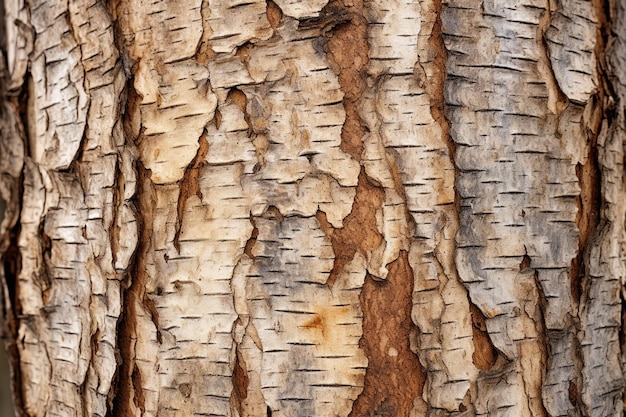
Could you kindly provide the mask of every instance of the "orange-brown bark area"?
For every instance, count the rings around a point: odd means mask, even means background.
[[[470,308],[473,327],[473,338],[474,346],[473,361],[477,368],[483,371],[490,371],[495,364],[498,358],[498,353],[496,348],[494,347],[488,334],[485,322],[485,318],[480,310],[474,305],[470,303]]]
[[[413,401],[421,396],[424,384],[425,376],[418,358],[410,348],[410,338],[415,329],[411,320],[413,275],[406,252],[401,252],[401,257],[389,266],[389,275],[385,281],[377,281],[370,277],[366,279],[360,298],[364,314],[363,323],[363,336],[361,344],[368,358],[368,368],[366,373],[363,392],[354,403],[350,417],[369,416],[408,416],[413,407]]]
[[[236,355],[232,378],[233,380],[233,395],[231,396],[231,400],[238,411],[241,416],[242,414],[242,402],[246,400],[249,386],[249,379],[246,367],[246,363],[242,356],[241,350],[236,349]]]
[[[376,227],[376,210],[380,209],[384,195],[383,191],[368,180],[366,175],[362,170],[360,174],[355,197],[351,212],[343,221],[343,228],[334,229],[327,220],[324,212],[318,211],[317,217],[325,233],[331,238],[335,260],[326,284],[331,288],[347,263],[351,261],[357,252],[364,254],[378,247],[382,241],[382,237]]]
[[[413,282],[414,277],[405,251],[401,256],[389,266],[389,274],[386,280],[376,281],[370,275],[366,279],[359,297],[363,314],[363,335],[359,344],[364,349],[368,362],[363,391],[354,403],[350,416],[408,416],[423,388],[424,376],[420,362],[410,347],[410,336],[416,330],[411,320]],[[343,103],[346,115],[341,134],[341,149],[357,160],[361,161],[363,150],[363,137],[368,131],[359,114],[358,103],[366,89],[365,70],[369,61],[367,21],[364,15],[362,0],[334,0],[325,7],[328,12],[342,17],[343,22],[333,28],[324,46],[333,70],[337,74],[344,96]],[[327,282],[331,288],[346,264],[352,260],[357,252],[366,255],[382,243],[383,237],[377,228],[376,213],[380,208],[385,197],[383,189],[372,184],[365,171],[361,169],[352,210],[344,220],[342,228],[334,229],[327,223],[325,213],[318,212],[318,218],[324,230],[331,237],[335,261]]]
[[[357,102],[361,97],[365,88],[365,84],[363,71],[368,62],[367,23],[363,15],[363,0],[333,0],[327,5],[323,14],[343,16],[343,22],[331,30],[325,44],[325,49],[332,69],[338,76],[339,83],[344,94],[343,102],[346,118],[341,131],[341,149],[359,161],[363,150],[362,139],[366,131],[357,110]],[[384,192],[369,181],[363,169],[361,169],[354,201],[351,213],[343,220],[343,228],[333,230],[327,221],[324,213],[318,213],[318,218],[327,233],[332,239],[335,261],[327,282],[331,287],[343,268],[354,256],[358,250],[365,254],[381,245],[382,237],[376,227],[375,213],[382,203]]]
[[[341,148],[355,159],[360,161],[363,148],[362,139],[366,131],[357,109],[357,102],[361,97],[365,89],[364,70],[369,62],[367,35],[367,22],[363,14],[363,0],[334,0],[326,6],[330,13],[335,13],[344,16],[345,22],[333,28],[329,38],[326,42],[325,49],[333,70],[338,76],[344,98],[343,103],[346,114],[346,119],[343,126]]]
[[[600,219],[601,201],[601,176],[598,155],[598,137],[600,133],[602,121],[608,116],[608,98],[611,94],[610,85],[606,73],[605,51],[609,28],[608,12],[605,8],[609,7],[609,2],[594,0],[593,4],[595,15],[598,20],[596,31],[596,41],[594,51],[597,57],[596,70],[599,76],[599,84],[596,94],[592,96],[583,116],[583,127],[586,140],[587,155],[583,163],[578,163],[576,167],[576,173],[581,191],[577,199],[578,210],[576,220],[579,231],[579,252],[572,262],[570,273],[571,290],[573,299],[579,304],[583,289],[583,282],[588,273],[585,263],[584,257],[588,251],[587,247],[597,229]]]

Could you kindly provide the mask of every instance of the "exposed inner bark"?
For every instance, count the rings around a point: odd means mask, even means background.
[[[378,247],[382,241],[382,237],[376,228],[376,210],[380,208],[384,197],[384,191],[371,184],[363,170],[360,173],[354,202],[351,213],[344,219],[342,228],[334,229],[326,219],[326,213],[318,211],[317,217],[325,232],[331,237],[335,259],[333,267],[330,273],[327,284],[331,288],[346,264],[352,260],[357,251],[364,254]]]
[[[233,394],[232,399],[240,415],[243,415],[242,408],[242,403],[247,397],[249,381],[246,364],[238,347],[236,351],[235,365],[233,371]]]
[[[266,15],[267,13],[267,18],[272,28],[277,28],[281,21],[283,14],[281,9],[276,3],[271,0],[267,0],[267,8]]]
[[[412,304],[413,272],[410,267],[407,252],[401,252],[401,257],[389,266],[389,274],[386,280],[378,281],[368,277],[365,282],[360,297],[364,314],[363,323],[363,337],[360,343],[368,358],[368,366],[364,383],[364,390],[354,403],[350,417],[368,416],[408,416],[413,407],[414,400],[421,396],[425,379],[422,367],[416,355],[410,348],[410,334],[415,330],[411,317]]]
[[[321,15],[341,15],[344,23],[332,28],[325,43],[325,49],[333,71],[338,74],[339,80],[344,97],[343,102],[346,116],[341,135],[341,149],[355,159],[360,161],[363,148],[362,139],[366,131],[361,121],[356,104],[365,89],[363,71],[368,62],[367,23],[363,15],[363,0],[347,1],[336,0],[328,3]],[[360,172],[355,199],[351,213],[343,220],[344,226],[340,229],[332,230],[323,213],[318,212],[318,217],[327,234],[331,236],[335,258],[335,262],[327,283],[331,287],[347,263],[351,261],[358,249],[364,254],[380,245],[382,238],[376,228],[375,212],[380,206],[384,197],[384,192],[370,183],[363,169]]]

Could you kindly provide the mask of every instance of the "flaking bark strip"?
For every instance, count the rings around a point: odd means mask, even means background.
[[[625,54],[624,42],[626,38],[626,13],[618,2],[594,0],[589,6],[593,9],[591,18],[595,20],[595,45],[592,55],[595,59],[592,69],[597,73],[596,95],[590,98],[583,116],[583,123],[590,148],[586,163],[581,168],[581,216],[579,224],[581,228],[580,249],[583,253],[582,287],[579,312],[580,327],[578,352],[582,361],[581,380],[573,397],[586,413],[601,415],[619,415],[623,414],[624,386],[618,365],[624,366],[624,344],[617,345],[623,330],[623,297],[617,295],[624,284],[625,266],[616,259],[623,259],[626,240],[624,222],[626,214],[623,197],[626,192],[624,176],[624,145],[626,141],[624,105],[626,94],[624,87],[626,76],[623,66],[617,63]]]
[[[281,22],[283,15],[282,11],[276,3],[271,0],[266,0],[266,11],[267,19],[270,25],[273,29],[277,28]]]
[[[545,8],[541,13],[539,23],[537,26],[537,41],[541,53],[538,60],[538,69],[542,74],[547,87],[548,97],[548,107],[552,113],[559,115],[568,104],[568,99],[558,83],[550,60],[550,56],[546,33],[550,26],[552,13],[551,8],[551,2],[547,0]]]
[[[363,148],[362,139],[366,132],[359,115],[356,103],[361,97],[365,89],[364,70],[368,63],[367,23],[363,13],[363,0],[354,1],[334,0],[327,4],[318,17],[301,22],[300,27],[320,26],[326,28],[324,32],[325,39],[324,49],[330,62],[330,66],[337,75],[343,94],[343,104],[346,116],[341,133],[341,149],[352,156],[355,160],[360,161]],[[331,288],[347,263],[353,259],[355,253],[359,251],[365,256],[381,244],[382,238],[376,226],[376,212],[381,206],[384,196],[384,192],[370,183],[362,168],[359,175],[355,198],[351,212],[343,221],[343,228],[333,229],[326,219],[326,214],[318,211],[318,220],[332,240],[335,261],[326,284]]]
[[[251,214],[250,219],[250,224],[251,222],[253,228],[249,239],[248,239],[244,248],[244,252],[250,259],[254,260],[253,248],[256,243],[258,237],[259,231],[255,223],[254,217]]]
[[[327,37],[324,48],[330,62],[330,66],[338,76],[341,89],[344,94],[343,103],[346,114],[346,119],[342,128],[341,143],[341,149],[352,156],[355,160],[360,160],[363,148],[362,139],[366,131],[358,112],[356,104],[363,94],[365,87],[364,70],[368,63],[369,46],[367,40],[367,23],[363,13],[363,1],[349,2],[334,0],[327,5],[325,10],[330,10],[326,14],[331,16],[337,14],[341,18],[331,32],[326,34]]]
[[[497,8],[492,3],[451,1],[445,4],[442,14],[443,33],[448,51],[446,94],[446,114],[451,123],[451,135],[456,143],[457,187],[459,193],[461,226],[457,235],[457,266],[473,302],[487,318],[486,325],[495,346],[512,362],[511,379],[505,390],[510,393],[506,399],[484,381],[479,381],[478,388],[482,393],[476,400],[477,413],[509,407],[511,412],[520,415],[541,415],[547,412],[551,414],[573,412],[568,396],[569,381],[575,377],[572,340],[577,335],[571,319],[572,298],[569,276],[571,261],[577,254],[576,196],[580,193],[574,165],[581,157],[585,139],[577,129],[576,114],[581,110],[569,103],[558,82],[567,63],[553,59],[558,53],[576,59],[569,51],[559,51],[562,45],[545,43],[557,36],[576,36],[573,32],[548,32],[553,25],[550,6],[513,9]],[[528,358],[540,356],[548,369],[544,374]],[[526,254],[533,264],[525,273],[518,270]],[[495,49],[473,41],[486,38],[498,45]],[[584,96],[584,91],[572,91],[568,85],[566,93],[574,97]],[[550,332],[548,338],[540,333],[544,330]],[[550,362],[545,360],[548,350],[551,356]],[[482,101],[469,98],[484,97]]]
[[[532,313],[526,313],[532,317],[535,326],[537,338],[540,348],[533,360],[538,361],[540,365],[540,378],[542,386],[542,390],[537,390],[535,395],[529,395],[528,404],[530,410],[539,415],[544,416],[550,416],[551,414],[546,408],[546,404],[553,395],[549,390],[545,389],[547,377],[547,373],[550,372],[550,357],[553,350],[551,344],[550,338],[553,334],[547,326],[545,318],[548,302],[542,286],[539,280],[539,272],[536,269],[533,274],[535,282],[536,294],[530,303],[535,305],[526,307]],[[571,335],[568,341],[573,347],[572,352],[572,356],[576,354],[576,348],[575,337]],[[578,374],[573,377],[578,381]],[[534,307],[535,311],[530,310]]]
[[[195,56],[196,61],[202,64],[208,64],[216,55],[210,45],[210,38],[212,34],[212,30],[209,26],[208,22],[211,15],[209,0],[202,0],[200,8],[201,9],[202,33],[196,49]]]
[[[330,62],[331,67],[338,76],[341,89],[344,94],[343,103],[346,114],[346,119],[342,128],[342,134],[341,149],[360,162],[363,149],[362,139],[366,132],[366,128],[358,112],[357,103],[366,88],[364,70],[369,62],[369,47],[367,37],[367,22],[363,14],[363,0],[346,2],[341,0],[334,0],[325,7],[331,12],[325,14],[340,16],[341,20],[331,32],[325,35],[329,37],[325,42],[325,50]]]
[[[474,332],[466,290],[459,279],[455,264],[455,236],[459,227],[458,210],[458,197],[455,193],[456,167],[454,161],[455,147],[449,135],[450,127],[445,115],[444,89],[446,78],[446,62],[447,52],[443,43],[441,17],[442,3],[437,1],[423,0],[417,5],[407,1],[403,13],[404,19],[416,19],[420,22],[416,45],[406,42],[405,48],[415,51],[392,55],[399,62],[405,56],[417,55],[417,60],[412,67],[413,77],[404,77],[405,67],[393,68],[406,87],[399,82],[385,89],[401,88],[403,93],[386,97],[386,105],[392,107],[399,103],[397,111],[385,117],[384,123],[399,127],[408,122],[415,126],[410,130],[415,133],[411,140],[401,140],[389,128],[385,141],[393,160],[389,163],[396,188],[400,185],[399,195],[406,201],[412,233],[409,256],[415,279],[412,317],[419,330],[414,350],[418,355],[425,370],[426,378],[423,395],[415,401],[414,413],[426,413],[428,408],[454,411],[473,410],[472,402],[476,394],[475,380],[479,372],[472,360]],[[394,20],[390,27],[399,27],[398,34],[405,38],[410,27],[402,28],[404,21]],[[408,118],[406,108],[414,109]],[[459,356],[459,351],[468,352]]]
[[[577,200],[579,210],[576,219],[579,230],[579,251],[577,256],[572,262],[571,274],[572,282],[572,290],[576,296],[576,301],[580,301],[582,280],[587,276],[584,257],[588,252],[588,247],[594,236],[598,233],[598,229],[602,207],[602,180],[601,169],[598,154],[598,137],[602,128],[602,120],[610,119],[609,98],[612,98],[610,75],[607,70],[606,57],[606,45],[609,40],[611,23],[607,8],[610,2],[601,0],[593,0],[593,8],[595,17],[597,21],[594,51],[596,71],[598,75],[597,90],[588,103],[584,113],[582,121],[587,140],[587,154],[584,163],[577,163],[576,172],[581,190],[580,196]]]
[[[431,64],[431,74],[422,74],[425,78],[424,87],[430,98],[430,109],[433,119],[438,123],[441,128],[441,137],[448,148],[448,154],[454,167],[456,172],[457,168],[455,163],[456,145],[450,135],[450,125],[445,113],[445,105],[444,87],[446,80],[446,64],[448,53],[443,38],[441,13],[443,0],[435,0],[431,2],[432,7],[429,11],[424,10],[423,13],[434,13],[436,16],[431,33],[428,39],[428,44],[431,49],[427,55],[434,58]],[[455,207],[458,209],[460,205],[458,193],[455,192]]]

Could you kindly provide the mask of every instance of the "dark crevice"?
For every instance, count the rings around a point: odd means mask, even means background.
[[[232,400],[240,415],[244,415],[242,408],[242,402],[246,400],[248,391],[249,381],[247,366],[240,349],[240,346],[236,346],[236,351],[235,360],[232,378],[233,387],[232,396]]]
[[[227,103],[229,101],[235,104],[240,110],[244,116],[244,120],[246,123],[248,128],[248,132],[247,134],[249,138],[254,134],[254,130],[250,115],[247,110],[248,102],[247,96],[240,89],[236,88],[231,88],[228,93],[226,99]]]
[[[472,322],[474,352],[472,358],[475,366],[482,371],[489,371],[493,369],[500,357],[504,357],[498,350],[493,343],[487,330],[486,323],[486,319],[478,307],[476,306],[469,300],[470,311]]]
[[[141,393],[135,393],[136,385],[141,383],[141,378],[137,371],[134,358],[136,338],[136,308],[142,287],[145,283],[139,281],[137,277],[141,268],[145,266],[146,243],[151,237],[145,233],[146,226],[142,211],[146,204],[142,202],[141,196],[145,194],[146,182],[145,176],[149,178],[149,172],[138,162],[136,166],[137,178],[137,187],[132,201],[138,222],[137,236],[137,246],[129,261],[130,271],[121,276],[121,288],[123,294],[120,300],[121,310],[116,329],[117,366],[108,395],[106,417],[124,417],[132,415],[132,405],[140,406]],[[115,45],[120,52],[120,56],[126,76],[126,85],[119,99],[120,106],[123,110],[121,120],[126,146],[137,146],[145,129],[140,126],[139,131],[135,133],[134,122],[138,114],[141,98],[134,87],[134,78],[132,72],[132,61],[126,51],[126,47],[123,40],[124,36],[118,20],[118,9],[120,5],[120,0],[108,0],[106,4],[106,9],[110,15],[113,26],[114,40]],[[119,173],[116,178],[116,187],[121,187],[121,177]],[[152,211],[152,205],[148,205],[146,215]],[[116,204],[122,204],[118,195]],[[118,242],[113,241],[114,247]]]
[[[183,220],[188,199],[195,195],[202,201],[202,194],[199,182],[203,167],[207,165],[206,158],[209,148],[209,144],[207,139],[208,131],[204,129],[198,141],[199,147],[195,156],[187,167],[183,176],[179,183],[179,191],[177,211],[177,220],[175,224],[175,232],[173,244],[178,253],[180,253],[180,238]]]
[[[20,371],[20,352],[18,348],[18,333],[22,311],[18,296],[18,280],[22,266],[22,257],[19,245],[21,230],[21,211],[23,204],[25,168],[24,165],[17,179],[6,174],[3,179],[5,187],[9,189],[9,202],[0,197],[0,222],[10,219],[6,232],[2,237],[0,247],[3,251],[1,256],[2,266],[0,289],[0,343],[3,343],[8,357],[10,374],[8,378],[12,396],[14,413],[20,417],[25,416],[22,388],[22,377]],[[30,88],[33,84],[29,68],[25,73],[23,83],[18,91],[7,91],[9,78],[6,54],[0,57],[4,62],[0,67],[0,90],[3,102],[0,110],[5,123],[11,123],[13,126],[2,126],[3,141],[7,142],[11,141],[22,142],[24,147],[24,155],[20,155],[19,158],[28,156],[30,148],[29,133],[29,116],[28,107],[30,95]],[[6,52],[5,2],[0,2],[0,47]],[[7,111],[8,106],[13,106],[17,120]],[[7,380],[3,377],[2,384]]]
[[[298,30],[310,30],[314,29],[319,30],[322,34],[326,34],[330,31],[345,23],[349,22],[358,15],[350,12],[348,8],[339,0],[332,0],[322,9],[318,16],[310,18],[305,18],[298,21]],[[362,6],[360,8],[362,11]]]
[[[2,255],[4,286],[8,292],[7,296],[0,300],[0,304],[3,308],[0,329],[0,343],[4,343],[9,360],[10,378],[14,409],[18,416],[24,416],[23,398],[21,389],[22,385],[20,369],[20,355],[17,343],[18,339],[19,319],[21,312],[21,308],[17,295],[17,282],[21,269],[21,254],[18,243],[21,230],[20,218],[18,217],[15,225],[10,229],[8,239],[9,245]],[[23,174],[19,179],[19,208],[22,204],[23,186]],[[4,305],[6,300],[10,305]],[[0,296],[4,292],[0,290]]]
[[[141,410],[142,416],[145,412],[145,398],[143,392],[142,383],[142,379],[141,374],[138,368],[135,363],[131,376],[131,379],[133,387],[133,391],[134,395],[133,400],[134,406]]]
[[[143,410],[143,394],[136,389],[141,387],[141,376],[135,362],[135,343],[137,339],[137,307],[142,306],[152,316],[152,320],[158,320],[154,304],[145,292],[145,287],[148,280],[147,269],[147,255],[151,247],[152,231],[152,225],[149,220],[154,214],[155,189],[150,177],[150,173],[138,160],[137,165],[137,192],[133,198],[137,213],[138,225],[138,245],[131,261],[131,270],[127,277],[127,288],[124,292],[123,301],[123,309],[117,325],[117,340],[119,352],[118,368],[113,384],[110,408],[106,417],[128,416],[133,414],[131,404]],[[154,323],[157,330],[157,339],[161,339],[158,324]]]
[[[20,309],[17,297],[17,279],[21,270],[21,252],[18,244],[21,228],[20,218],[18,218],[15,225],[10,229],[8,239],[8,246],[2,255],[2,259],[5,283],[8,291],[8,300],[11,304],[6,307],[11,310],[4,313],[9,313],[15,318],[19,316]],[[19,179],[20,184],[23,184],[23,177]],[[20,206],[21,204],[21,196],[20,198]]]
[[[533,276],[537,294],[537,302],[536,306],[538,313],[531,315],[536,328],[538,342],[540,347],[541,357],[534,359],[542,364],[541,379],[541,386],[545,386],[546,376],[546,370],[551,368],[552,352],[550,338],[550,332],[552,331],[547,328],[545,319],[548,303],[543,287],[539,279],[539,272],[535,269]],[[541,405],[542,415],[546,416],[550,416],[545,406],[545,399],[541,398],[540,407]],[[561,337],[561,331],[556,331],[555,338]]]
[[[366,257],[367,253],[379,247],[383,238],[377,228],[376,213],[382,205],[384,198],[384,191],[370,182],[367,177],[363,168],[358,180],[356,193],[351,212],[343,220],[343,227],[334,229],[328,221],[325,212],[318,211],[316,215],[322,229],[331,240],[334,254],[334,263],[326,284],[331,288],[334,284],[346,265],[352,260],[357,251]]]
[[[250,214],[250,221],[253,227],[250,238],[248,239],[244,248],[244,253],[251,259],[254,261],[255,257],[252,251],[257,240],[259,232],[255,222],[254,217]]]
[[[119,225],[121,213],[121,209],[124,198],[125,179],[120,167],[120,162],[118,157],[115,166],[115,177],[112,192],[113,190],[113,202],[112,202],[114,217],[109,227],[109,231],[112,259],[112,264],[117,265],[117,256],[120,245],[120,225]]]
[[[32,99],[31,90],[33,87],[33,81],[31,72],[27,70],[24,76],[24,81],[21,89],[18,95],[12,97],[13,104],[17,110],[19,118],[21,122],[21,127],[24,137],[23,141],[24,145],[25,156],[33,157],[30,148],[32,138],[31,137],[31,126],[29,118],[29,109],[32,105],[31,101]]]

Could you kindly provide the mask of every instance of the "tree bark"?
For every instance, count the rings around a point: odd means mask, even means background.
[[[626,4],[618,0],[503,1],[483,0],[249,0],[244,2],[196,0],[7,0],[4,5],[0,155],[0,195],[7,206],[1,225],[3,331],[12,365],[14,397],[18,416],[412,416],[623,416],[625,353],[623,291],[626,275]]]

